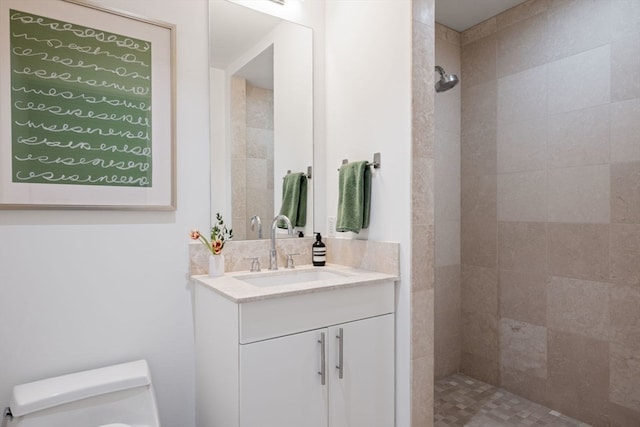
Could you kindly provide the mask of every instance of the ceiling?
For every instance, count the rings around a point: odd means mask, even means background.
[[[253,46],[282,21],[281,19],[229,1],[210,1],[210,54],[213,67],[223,69],[230,65],[241,53],[246,51]]]
[[[496,15],[527,0],[435,0],[435,20],[439,23],[455,30],[461,32],[483,21]]]
[[[225,69],[235,61],[242,53],[247,51],[278,25],[283,21],[281,19],[229,1],[210,1],[210,63],[213,68]],[[244,78],[254,86],[273,90],[273,44],[255,57],[240,69],[233,74]]]
[[[225,68],[237,57],[238,53],[246,50],[282,21],[280,19],[228,1],[218,0],[211,0],[210,4],[211,52],[212,66],[218,68]],[[458,31],[463,31],[483,21],[527,0],[435,0],[435,15],[436,21],[448,27]],[[251,74],[247,69],[246,73],[248,78]],[[261,59],[268,60],[268,54]]]

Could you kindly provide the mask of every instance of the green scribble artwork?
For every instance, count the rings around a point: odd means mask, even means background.
[[[10,10],[12,157],[12,182],[17,183],[28,183],[144,187],[152,187],[151,112],[151,43],[145,41],[19,11]]]

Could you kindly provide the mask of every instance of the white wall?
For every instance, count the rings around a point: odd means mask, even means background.
[[[219,160],[231,158],[231,145],[220,143],[215,145],[215,149],[210,149],[210,164],[215,166],[211,167],[211,184],[216,183],[215,190],[215,198],[212,194],[210,201],[211,208],[210,213],[212,220],[217,211],[225,218],[232,219],[231,180],[231,174],[228,169],[229,161],[224,164]],[[226,141],[231,137],[227,114],[227,107],[230,97],[230,90],[227,84],[225,71],[210,67],[210,105],[211,109],[210,134],[210,141]]]
[[[127,10],[147,17],[177,24],[177,127],[178,209],[174,212],[25,211],[0,211],[0,406],[7,405],[12,385],[54,375],[141,358],[149,361],[160,409],[162,426],[194,427],[194,357],[191,289],[188,278],[188,230],[194,227],[206,228],[209,224],[209,112],[207,48],[207,0],[103,0],[101,4]]]
[[[312,46],[312,32],[301,27],[281,24],[275,29],[274,60],[274,149],[277,154],[274,158],[274,205],[275,213],[279,213],[282,203],[282,176],[289,170],[306,173],[307,167],[313,165],[313,62],[313,52],[308,50],[308,46]],[[312,236],[314,220],[313,211],[307,212],[307,223],[303,230],[306,236]],[[313,180],[308,187],[308,198],[313,201]],[[289,52],[295,52],[294,56]]]
[[[396,418],[398,427],[409,427],[410,402],[410,345],[410,233],[411,213],[410,209],[411,119],[411,2],[407,0],[346,1],[328,1],[326,5],[326,184],[326,209],[328,215],[336,215],[337,207],[338,169],[342,159],[373,161],[373,152],[381,152],[383,166],[374,173],[372,185],[372,210],[370,228],[356,235],[337,236],[401,242],[401,270],[402,280],[397,289],[396,352]]]

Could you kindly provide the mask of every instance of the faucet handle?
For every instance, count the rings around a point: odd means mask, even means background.
[[[260,272],[261,270],[259,259],[259,257],[245,257],[245,259],[253,260],[252,261],[250,271],[253,272]]]
[[[299,253],[288,253],[290,254],[286,254],[286,263],[285,268],[290,269],[291,269],[295,268],[294,263],[293,256],[299,255]]]

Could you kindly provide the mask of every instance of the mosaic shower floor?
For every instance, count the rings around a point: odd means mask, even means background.
[[[590,425],[576,420],[502,389],[460,374],[456,374],[435,382],[434,413],[434,427],[538,427],[542,426],[555,427],[590,427]]]

